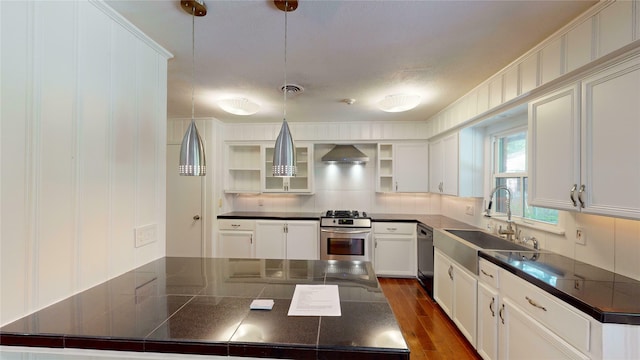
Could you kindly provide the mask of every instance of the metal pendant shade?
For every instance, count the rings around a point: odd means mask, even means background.
[[[206,159],[204,145],[194,121],[195,117],[194,85],[195,81],[195,16],[206,16],[206,7],[202,0],[182,0],[181,5],[183,9],[192,15],[192,83],[191,96],[192,114],[190,124],[182,140],[179,163],[179,175],[188,176],[202,176],[206,175]]]
[[[272,168],[274,177],[295,177],[297,172],[295,145],[288,125],[286,119],[287,81],[286,73],[287,55],[287,12],[295,10],[298,2],[295,0],[273,0],[276,6],[285,13],[284,32],[284,85],[283,89],[284,97],[284,112],[283,121],[280,132],[276,140],[273,157],[273,164]]]
[[[275,144],[273,160],[273,176],[278,177],[295,177],[297,172],[295,146],[286,120],[284,118],[281,129]]]
[[[206,159],[204,145],[194,121],[192,120],[183,138],[181,146],[180,154],[179,171],[180,175],[189,176],[202,176],[206,175]]]

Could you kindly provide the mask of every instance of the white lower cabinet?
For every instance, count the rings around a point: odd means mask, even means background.
[[[477,344],[477,352],[484,360],[509,359],[586,359],[599,357],[591,338],[594,328],[587,316],[522,279],[481,258],[479,264],[477,303],[477,327],[478,331]]]
[[[231,220],[223,219],[219,221],[218,244],[216,248],[216,256],[227,258],[251,258],[255,257],[255,221],[251,220]]]
[[[501,323],[500,336],[500,348],[499,359],[590,359],[588,357],[577,350],[557,335],[541,324],[522,310],[508,298],[504,298],[501,310],[501,315],[504,319],[504,324]]]
[[[434,262],[434,298],[442,308],[453,321],[461,332],[474,347],[476,347],[477,298],[477,280],[475,276],[442,253],[436,247]]]
[[[498,332],[499,312],[501,307],[501,303],[498,291],[480,281],[478,284],[478,298],[477,302],[478,316],[477,325],[478,329],[477,344],[476,348],[479,355],[486,360],[494,360],[498,359]]]
[[[416,223],[374,222],[373,226],[374,246],[375,249],[373,262],[376,275],[382,276],[417,277],[417,244],[416,231],[417,227]]]
[[[274,220],[258,220],[256,223],[256,246],[255,257],[259,258],[276,259],[290,259],[313,260],[319,259],[319,225],[318,221],[293,220],[286,221]]]

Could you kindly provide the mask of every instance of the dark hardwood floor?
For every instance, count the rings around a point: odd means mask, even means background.
[[[378,278],[379,282],[397,319],[402,332],[411,352],[410,358],[414,360],[429,359],[481,359],[475,350],[466,340],[453,323],[441,309],[434,300],[430,298],[415,279]]]

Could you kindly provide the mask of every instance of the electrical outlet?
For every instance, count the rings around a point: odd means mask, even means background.
[[[575,241],[577,244],[586,245],[586,235],[583,229],[581,228],[577,228],[576,231],[576,237]]]
[[[474,214],[474,207],[471,205],[466,205],[465,211],[466,215],[468,215],[473,216]]]
[[[138,248],[154,242],[157,240],[157,224],[149,224],[135,228],[134,233],[135,247]]]

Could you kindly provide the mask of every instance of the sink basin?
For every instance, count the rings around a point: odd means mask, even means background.
[[[501,250],[524,251],[530,251],[535,250],[528,247],[514,243],[482,231],[474,230],[445,230],[448,232],[484,250]]]
[[[478,252],[482,250],[527,252],[538,252],[538,250],[522,245],[511,242],[501,238],[479,230],[438,230],[434,232],[434,246],[438,249],[446,254],[458,263],[473,273],[478,275]]]

